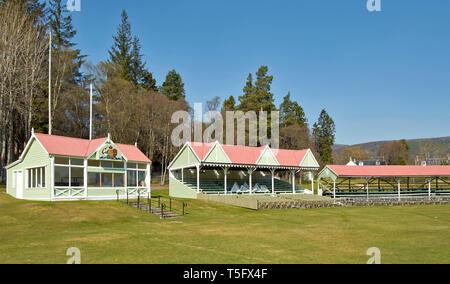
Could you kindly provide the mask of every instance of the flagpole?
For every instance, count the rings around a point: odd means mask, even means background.
[[[48,106],[49,110],[48,108],[49,114],[48,113],[49,122],[49,135],[52,135],[52,101],[51,82],[51,77],[52,57],[52,33],[50,29],[49,46],[49,82],[48,90],[49,88]]]
[[[90,84],[90,128],[89,139],[92,140],[93,132],[93,86],[94,85]]]

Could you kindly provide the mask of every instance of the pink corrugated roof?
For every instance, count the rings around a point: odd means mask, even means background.
[[[198,158],[202,161],[206,158],[206,156],[212,148],[214,145],[214,143],[206,143],[190,142],[189,144],[190,146],[194,151]]]
[[[53,155],[70,156],[81,157],[86,158],[96,150],[100,146],[107,141],[107,138],[103,138],[92,140],[83,139],[60,136],[41,134],[36,133],[35,136],[49,154]],[[115,144],[126,158],[130,161],[141,162],[150,162],[150,160],[136,147],[132,145]]]
[[[151,162],[149,158],[144,155],[138,148],[133,145],[117,144],[115,144],[126,158],[129,161],[141,162],[145,162],[149,163]]]
[[[284,166],[299,167],[309,150],[290,150],[276,149],[272,149],[272,150],[276,157],[279,163]]]
[[[266,146],[256,147],[241,146],[231,145],[220,145],[226,154],[233,164],[254,165],[256,164],[266,148]],[[284,150],[272,149],[275,156],[280,165],[280,166],[299,167],[304,158],[308,151],[309,150]],[[216,143],[200,143],[193,142],[188,143],[202,162],[206,157],[206,156],[215,144]]]
[[[237,164],[252,165],[256,164],[266,147],[267,146],[259,147],[238,146],[230,145],[222,145],[222,147],[225,152],[233,164]]]
[[[450,176],[450,166],[348,166],[330,165],[329,168],[335,173],[339,176],[350,177],[415,177],[446,176]]]

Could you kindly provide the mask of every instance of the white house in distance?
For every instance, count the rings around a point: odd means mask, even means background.
[[[150,171],[151,161],[134,145],[115,144],[109,137],[91,140],[33,133],[19,160],[7,166],[7,193],[16,198],[20,199],[46,201],[75,200],[108,200],[139,194],[144,195],[150,193],[151,176]]]

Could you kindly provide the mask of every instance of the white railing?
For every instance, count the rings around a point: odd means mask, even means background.
[[[85,196],[85,190],[82,186],[81,188],[77,187],[79,188],[55,188],[54,191],[54,198],[57,199],[63,199],[80,198],[84,198]]]

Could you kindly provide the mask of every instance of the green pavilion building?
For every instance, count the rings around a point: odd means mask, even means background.
[[[129,195],[143,195],[150,194],[151,176],[150,172],[151,162],[135,145],[116,144],[109,138],[89,140],[33,133],[22,154],[16,162],[7,166],[7,193],[16,198],[20,199],[46,201],[85,200],[109,200],[119,198],[125,198]]]
[[[319,170],[319,165],[311,150],[288,150],[272,149],[268,146],[254,147],[222,145],[217,142],[213,143],[201,143],[191,142],[185,144],[169,166],[170,197],[197,199],[198,194],[226,195],[251,194],[313,194],[313,192],[300,187],[296,183],[296,177],[306,178],[312,182],[311,188],[314,188],[314,171]],[[281,179],[289,175],[289,181]]]

